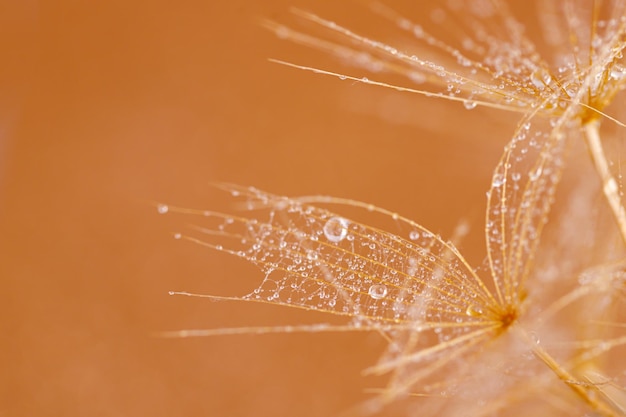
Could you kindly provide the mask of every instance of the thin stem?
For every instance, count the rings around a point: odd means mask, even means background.
[[[534,355],[541,361],[563,382],[581,399],[588,405],[594,409],[599,415],[607,417],[614,417],[618,415],[616,411],[610,405],[603,401],[597,394],[598,390],[593,384],[588,385],[580,382],[569,372],[560,365],[540,344],[538,340],[536,340],[523,329],[516,327],[517,332],[522,338],[531,348]]]
[[[611,172],[608,163],[600,138],[599,129],[599,120],[595,120],[584,124],[585,137],[593,162],[602,182],[602,189],[617,222],[623,242],[626,244],[626,211],[623,206],[621,200],[618,190],[618,184]]]

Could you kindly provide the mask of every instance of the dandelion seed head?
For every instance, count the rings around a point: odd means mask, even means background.
[[[221,185],[255,214],[234,215],[204,211],[208,226],[196,229],[197,236],[184,238],[243,258],[259,267],[265,276],[259,286],[238,299],[313,310],[347,318],[346,329],[374,330],[390,343],[379,364],[367,370],[374,374],[390,374],[390,384],[382,398],[394,398],[416,390],[430,398],[436,393],[444,397],[461,392],[481,407],[498,401],[498,393],[527,391],[536,382],[541,389],[551,388],[543,372],[525,386],[515,378],[492,378],[494,374],[533,377],[541,360],[563,383],[562,388],[573,392],[598,414],[608,415],[594,388],[575,388],[575,378],[542,350],[547,340],[520,330],[527,310],[527,284],[533,277],[534,260],[563,169],[565,141],[580,138],[580,127],[598,118],[625,84],[622,50],[625,46],[626,20],[613,18],[609,12],[624,16],[624,5],[615,2],[595,3],[595,12],[577,11],[575,2],[551,2],[542,24],[552,27],[544,34],[553,53],[544,58],[503,2],[481,0],[451,1],[436,5],[422,25],[385,6],[377,4],[373,9],[419,43],[415,51],[404,51],[307,12],[294,11],[300,17],[318,25],[327,36],[321,39],[270,23],[266,25],[283,37],[329,52],[345,62],[379,75],[388,73],[403,76],[420,89],[385,86],[462,103],[467,110],[486,105],[523,115],[493,173],[487,199],[485,234],[488,267],[479,273],[469,265],[454,245],[404,217],[369,204],[325,197],[284,198],[252,188]],[[338,214],[335,206],[346,205],[389,217],[403,232],[395,234]],[[586,295],[593,292],[589,282],[600,283],[595,290],[611,288],[624,295],[623,274],[605,273],[601,280],[596,273],[580,279]],[[459,38],[444,44],[430,29],[458,19]],[[582,348],[577,360],[590,361],[626,340]],[[349,76],[305,68],[359,82],[381,86],[372,76]],[[617,182],[608,180],[603,183],[610,193],[618,193]],[[519,347],[524,334],[532,347]],[[482,390],[475,398],[470,394],[475,385]],[[465,399],[440,407],[457,407]],[[443,380],[441,375],[456,375]]]

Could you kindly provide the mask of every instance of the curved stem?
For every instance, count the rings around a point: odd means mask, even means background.
[[[600,138],[599,131],[600,124],[598,120],[594,120],[583,125],[587,145],[596,169],[602,182],[602,190],[617,222],[623,242],[626,244],[626,211],[623,206],[619,192],[618,184],[611,172],[608,163]]]

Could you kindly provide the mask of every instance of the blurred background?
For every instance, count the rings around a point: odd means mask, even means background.
[[[328,322],[327,317],[290,309],[241,303],[215,303],[196,298],[168,296],[170,290],[234,296],[246,294],[262,280],[262,273],[243,261],[171,237],[194,219],[158,215],[151,201],[205,209],[224,205],[210,181],[228,181],[286,195],[322,194],[359,199],[400,213],[447,237],[463,218],[473,227],[460,248],[478,266],[484,257],[484,204],[492,170],[510,133],[511,116],[480,109],[466,110],[463,106],[300,71],[268,62],[269,57],[375,79],[375,75],[280,39],[260,26],[263,18],[311,30],[288,11],[293,5],[368,33],[387,42],[406,42],[389,23],[374,15],[363,2],[342,2],[341,6],[307,0],[160,1],[23,1],[0,1],[0,277],[2,285],[0,309],[0,416],[331,416],[368,398],[365,388],[380,387],[385,381],[362,377],[360,371],[375,362],[384,345],[378,336],[369,334],[297,334],[177,339],[155,337],[156,332],[180,329]],[[389,3],[417,20],[424,17],[415,2],[397,1]]]

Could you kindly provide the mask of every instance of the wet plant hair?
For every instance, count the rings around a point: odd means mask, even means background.
[[[626,3],[621,1],[549,1],[540,3],[545,45],[540,48],[527,35],[506,2],[495,0],[438,3],[429,15],[439,27],[452,31],[457,37],[445,42],[423,26],[386,5],[372,3],[372,9],[415,40],[415,51],[406,52],[308,12],[293,10],[295,16],[319,27],[321,33],[309,34],[270,20],[262,24],[283,38],[324,51],[371,75],[366,78],[284,61],[275,62],[310,71],[461,103],[469,110],[481,105],[519,114],[519,120],[492,175],[485,214],[486,269],[470,265],[454,242],[401,215],[364,202],[325,196],[283,197],[253,188],[218,182],[214,186],[230,194],[241,209],[229,213],[159,204],[159,212],[194,216],[194,226],[174,237],[239,257],[258,266],[265,275],[259,286],[245,296],[220,296],[173,292],[212,299],[266,303],[322,312],[346,318],[342,324],[178,330],[165,335],[179,337],[282,332],[369,331],[379,333],[387,342],[386,352],[366,373],[388,375],[388,385],[358,409],[366,415],[402,398],[414,397],[406,414],[423,415],[584,415],[626,415],[626,362],[622,359],[626,342],[626,262],[623,245],[626,241],[626,216],[615,168],[620,161],[603,146],[601,126],[608,123],[621,132],[620,109],[613,104],[626,83],[623,52],[626,42]],[[552,234],[550,245],[563,259],[553,259],[556,270],[549,270],[539,249],[550,249],[543,239],[545,227],[562,225],[593,213],[572,210],[555,219],[551,209],[565,169],[577,173],[565,150],[584,141],[597,177],[592,186],[584,177],[579,184],[600,188],[611,220],[611,234],[622,241],[585,242],[601,251],[570,270],[558,266],[580,253],[581,244],[565,235]],[[397,225],[393,232],[342,214],[347,207],[377,214]],[[403,76],[408,84],[399,86],[383,81],[386,73]],[[574,188],[572,198],[594,195]]]

